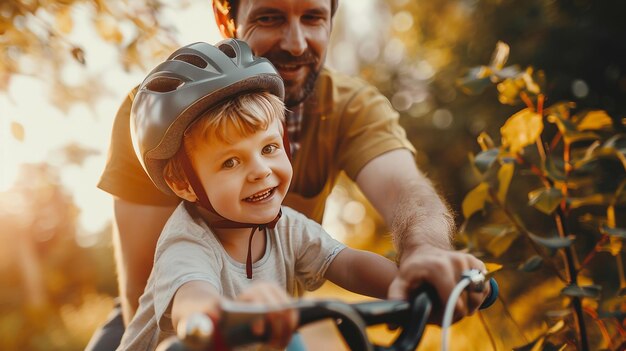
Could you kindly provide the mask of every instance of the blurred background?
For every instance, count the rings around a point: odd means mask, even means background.
[[[112,212],[112,198],[95,187],[105,163],[112,122],[117,108],[130,89],[141,81],[148,71],[180,45],[196,41],[216,42],[220,39],[208,0],[165,2],[149,0],[17,0],[0,2],[0,287],[0,350],[82,350],[96,327],[105,320],[117,291],[110,231]],[[362,77],[379,88],[401,114],[401,121],[419,152],[417,160],[459,216],[463,197],[477,182],[467,156],[480,150],[475,138],[484,130],[495,137],[506,118],[519,109],[499,104],[496,89],[489,87],[468,97],[455,84],[472,67],[487,63],[499,39],[511,45],[509,62],[545,70],[548,102],[573,101],[581,108],[605,109],[616,120],[626,118],[626,1],[556,0],[342,0],[336,15],[327,66]],[[332,235],[352,246],[389,254],[392,250],[386,229],[378,216],[347,180],[341,180],[330,200],[323,223]],[[484,316],[489,326],[499,326],[497,346],[507,349],[530,341],[540,323],[533,323],[527,311],[533,309],[532,295],[512,294],[511,318],[502,318],[503,309],[495,308]],[[457,349],[486,349],[476,345],[487,338],[482,324],[471,318],[454,328]],[[359,299],[326,285],[317,296],[342,294],[346,299]],[[430,335],[423,348],[437,342]],[[550,282],[545,280],[543,289],[550,290]]]

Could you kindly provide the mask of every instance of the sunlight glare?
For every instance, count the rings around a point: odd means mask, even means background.
[[[58,168],[62,185],[72,196],[80,211],[78,222],[79,227],[77,240],[84,246],[92,245],[96,240],[94,235],[102,231],[112,219],[112,196],[95,187],[105,165],[112,124],[118,107],[126,95],[148,73],[139,71],[125,72],[119,62],[117,48],[99,38],[93,23],[93,9],[88,6],[79,5],[72,12],[75,27],[68,36],[69,41],[81,47],[85,52],[87,64],[83,65],[71,60],[60,71],[63,81],[70,86],[76,86],[89,77],[100,79],[104,86],[102,94],[91,107],[82,102],[71,104],[66,112],[62,111],[50,104],[51,92],[46,80],[14,74],[7,94],[0,95],[0,105],[2,112],[0,116],[0,192],[9,189],[15,182],[21,164],[46,162]],[[182,44],[198,41],[216,42],[222,40],[212,18],[209,2],[196,2],[181,10],[177,5],[164,5],[162,24],[176,29],[175,38]],[[95,151],[95,155],[89,155],[79,164],[68,163],[61,150],[69,144],[75,144],[79,147]],[[10,126],[13,121],[24,126],[25,133],[23,141],[16,140],[11,134]],[[127,39],[131,37],[130,32],[136,29],[123,27],[119,28]],[[30,67],[37,63],[25,59],[23,65]],[[155,63],[146,63],[149,69]]]

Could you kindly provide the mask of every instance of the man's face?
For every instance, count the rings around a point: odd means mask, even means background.
[[[303,101],[313,89],[315,81],[323,65],[331,33],[331,0],[240,0],[237,15],[237,36],[248,43],[256,56],[263,56],[270,60],[277,69],[284,81],[286,93],[285,102],[288,107],[292,107]]]

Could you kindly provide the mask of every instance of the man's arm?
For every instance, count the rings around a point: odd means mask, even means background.
[[[445,302],[464,270],[474,268],[485,271],[485,264],[473,256],[465,253],[452,251],[451,239],[455,229],[451,213],[430,182],[417,168],[412,154],[407,149],[398,149],[380,155],[365,165],[356,177],[356,181],[363,193],[383,217],[390,228],[399,257],[399,272],[389,288],[389,298],[405,299],[411,290],[426,282],[435,287],[441,300]],[[467,299],[460,298],[456,306],[455,321],[475,311],[488,293],[471,293],[468,307],[466,303]]]
[[[392,281],[397,276],[397,268],[395,264],[389,260],[377,254],[371,252],[353,249],[348,247],[340,252],[331,263],[325,274],[325,278],[347,290],[357,293],[369,296],[383,299],[387,297],[387,292]]]
[[[149,206],[126,201],[119,198],[114,198],[114,210],[115,224],[113,232],[113,240],[121,301],[124,321],[127,326],[137,310],[139,298],[143,293],[152,268],[155,250],[157,241],[165,223],[173,211],[174,207]]]

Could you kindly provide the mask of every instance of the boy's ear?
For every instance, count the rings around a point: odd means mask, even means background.
[[[192,202],[196,202],[198,198],[197,197],[190,184],[186,181],[174,181],[169,177],[165,176],[164,178],[166,182],[172,191],[179,197],[187,201]]]

